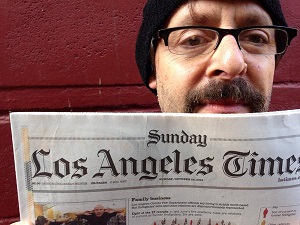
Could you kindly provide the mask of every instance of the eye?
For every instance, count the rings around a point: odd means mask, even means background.
[[[269,36],[266,31],[265,33],[263,30],[248,30],[241,33],[239,39],[241,42],[245,42],[251,44],[257,45],[261,44],[265,44],[269,43]]]
[[[192,46],[191,47],[206,43],[208,42],[205,38],[198,36],[190,36],[192,37],[188,37],[187,39],[181,41],[181,44],[188,46]]]
[[[254,43],[266,43],[266,39],[258,35],[251,35],[247,37],[246,41]]]
[[[202,29],[186,29],[188,30],[183,30],[183,32],[179,35],[177,37],[176,45],[183,47],[190,48],[203,47],[207,45],[208,44],[210,44],[215,41],[216,37],[215,33],[211,31]]]
[[[176,30],[170,33],[169,37],[169,41],[168,45],[170,52],[176,54],[191,55],[204,54],[212,51],[216,44],[218,37],[218,33],[215,31],[210,29],[200,28],[181,28],[183,29]]]

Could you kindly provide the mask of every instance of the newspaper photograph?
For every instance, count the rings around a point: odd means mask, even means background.
[[[300,225],[300,110],[250,114],[205,115],[185,114],[139,113],[10,113],[21,220],[29,221],[37,225],[111,225],[115,224],[146,225]]]

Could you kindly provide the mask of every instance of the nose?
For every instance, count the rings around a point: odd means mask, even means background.
[[[231,35],[226,35],[222,40],[217,49],[214,51],[207,69],[207,75],[211,77],[218,76],[219,79],[226,80],[230,80],[235,78],[235,77],[244,75],[247,71],[247,65],[245,61],[243,52],[240,49],[235,38]]]

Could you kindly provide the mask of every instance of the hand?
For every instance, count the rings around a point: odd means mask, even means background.
[[[94,213],[93,209],[92,211],[87,211],[82,214],[84,215],[92,215],[90,214]]]

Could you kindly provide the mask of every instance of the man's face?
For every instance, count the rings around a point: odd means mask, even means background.
[[[99,205],[97,205],[94,209],[94,214],[99,217],[103,214],[105,209],[104,208],[103,206]]]
[[[155,60],[156,76],[151,77],[149,83],[150,87],[157,90],[160,107],[163,112],[219,113],[242,113],[266,111],[268,110],[272,89],[273,78],[275,67],[275,59],[274,55],[257,55],[242,52],[239,48],[235,39],[232,35],[226,35],[222,40],[218,48],[209,54],[193,56],[181,55],[172,54],[160,38],[155,55]],[[166,28],[195,25],[200,26],[206,26],[230,29],[251,26],[268,25],[272,25],[272,20],[265,10],[253,0],[200,0],[182,5],[172,16],[167,24]]]

